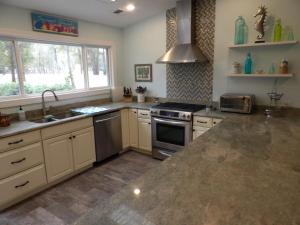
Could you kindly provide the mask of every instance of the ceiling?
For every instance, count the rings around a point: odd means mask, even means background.
[[[131,25],[137,22],[157,14],[175,6],[177,0],[116,0],[116,2],[112,2],[109,0],[0,0],[0,2],[5,4],[44,12],[82,20],[98,23],[121,28]],[[111,13],[118,9],[125,9],[125,6],[130,3],[134,4],[136,8],[133,12],[124,12],[120,14]]]

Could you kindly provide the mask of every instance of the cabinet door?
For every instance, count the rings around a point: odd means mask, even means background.
[[[130,145],[131,147],[138,148],[138,123],[137,110],[135,109],[130,109],[129,112],[129,131]]]
[[[95,143],[94,138],[94,131],[93,127],[76,132],[72,133],[72,144],[73,148],[74,164],[75,170],[77,170],[89,165],[90,165],[96,161]]]
[[[49,183],[54,181],[67,175],[73,172],[74,171],[73,160],[72,147],[71,138],[71,134],[67,135],[65,135],[50,139],[47,140],[43,142],[44,148],[45,160],[46,166],[47,178]]]
[[[143,150],[145,150],[150,152],[152,151],[152,147],[151,130],[151,121],[146,119],[139,119],[138,122],[138,128],[139,144],[139,148]]]
[[[130,146],[129,125],[129,111],[128,109],[125,109],[121,110],[121,118],[122,134],[122,144],[124,150]]]
[[[197,139],[199,137],[209,130],[211,128],[207,128],[198,126],[194,126],[193,129],[193,140]]]

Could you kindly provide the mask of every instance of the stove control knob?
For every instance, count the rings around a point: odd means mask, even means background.
[[[187,119],[190,119],[192,117],[189,115],[187,115]]]
[[[186,117],[185,113],[184,115],[183,113],[182,118],[185,119]]]

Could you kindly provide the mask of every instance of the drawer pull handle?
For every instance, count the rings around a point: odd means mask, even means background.
[[[23,139],[13,142],[9,142],[8,145],[13,145],[18,144],[23,142]]]
[[[23,187],[29,184],[31,182],[27,181],[23,184],[15,186],[16,189]]]
[[[12,165],[21,163],[22,162],[26,160],[25,156],[23,159],[16,161],[11,162]]]
[[[207,124],[207,122],[201,121],[196,121],[199,123],[203,124]]]
[[[146,116],[148,116],[148,114],[141,113],[141,115]]]

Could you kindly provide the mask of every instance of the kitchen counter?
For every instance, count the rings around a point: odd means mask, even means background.
[[[28,132],[48,127],[60,124],[77,120],[97,115],[105,114],[113,111],[120,110],[126,108],[148,109],[149,109],[154,105],[156,104],[152,103],[138,103],[135,102],[131,103],[111,103],[98,106],[104,109],[101,112],[97,113],[89,113],[88,111],[84,112],[83,111],[84,115],[80,115],[52,122],[46,123],[38,123],[27,121],[18,121],[12,122],[11,126],[7,127],[0,127],[0,138],[8,137],[9,136],[16,135],[21,133]]]
[[[160,166],[152,170],[133,182],[106,202],[99,202],[97,207],[79,220],[76,225],[171,225],[291,225],[300,225],[300,112],[296,110],[287,111],[284,117],[267,119],[261,112],[254,115],[232,115],[197,139],[184,150],[163,162]],[[134,194],[134,189],[140,189],[140,194]]]

